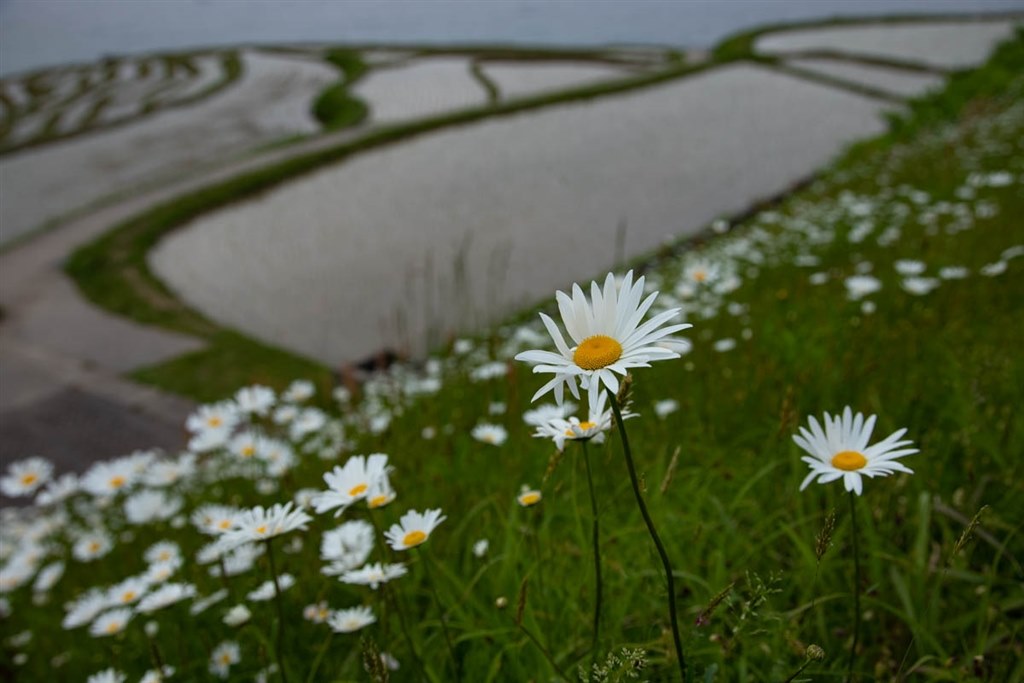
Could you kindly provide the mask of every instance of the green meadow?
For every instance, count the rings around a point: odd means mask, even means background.
[[[945,90],[922,98],[893,118],[887,135],[856,145],[804,188],[735,222],[725,217],[702,234],[615,270],[645,275],[649,291],[661,292],[650,314],[676,307],[687,324],[680,358],[633,370],[624,399],[637,416],[624,421],[643,497],[673,567],[673,594],[637,505],[615,423],[603,442],[586,445],[598,516],[602,602],[594,646],[596,586],[591,502],[584,445],[569,439],[562,452],[522,420],[546,379],[512,357],[525,349],[555,350],[536,313],[543,310],[561,324],[554,297],[504,324],[438,351],[427,365],[399,365],[337,401],[322,369],[295,363],[292,377],[315,379],[316,396],[287,401],[280,383],[273,408],[282,418],[245,416],[236,432],[272,438],[295,453],[293,467],[246,461],[232,445],[211,448],[167,487],[167,516],[132,522],[124,504],[145,487],[139,482],[101,497],[78,491],[62,501],[5,511],[4,560],[32,551],[36,568],[64,561],[63,577],[40,591],[36,572],[2,582],[8,609],[0,626],[0,669],[7,680],[80,680],[111,666],[134,681],[161,664],[175,668],[171,681],[213,680],[211,655],[225,640],[239,644],[230,680],[345,681],[668,681],[681,679],[667,604],[676,606],[687,681],[1018,681],[1024,679],[1023,502],[1024,394],[1024,34],[1019,32],[983,68],[954,76]],[[217,577],[194,558],[213,537],[199,532],[189,516],[200,505],[269,506],[325,489],[323,474],[355,454],[387,453],[396,500],[374,510],[359,501],[339,515],[310,513],[309,525],[264,542],[250,569]],[[809,471],[792,437],[809,419],[845,408],[877,417],[872,444],[903,427],[918,452],[899,460],[914,472],[865,479],[862,496],[847,494],[841,480],[799,488]],[[161,539],[178,544],[183,561],[168,581],[192,583],[199,597],[226,591],[221,601],[194,615],[192,598],[132,618],[117,633],[91,635],[89,627],[63,628],[67,603],[146,571],[145,550]],[[409,572],[375,589],[323,575],[322,533],[359,518],[372,522],[377,538],[369,562],[403,562]],[[408,511],[435,508],[447,517],[417,548],[392,551],[379,535]],[[205,368],[184,359],[139,377],[211,400],[231,396],[201,389]],[[368,605],[376,622],[347,634],[303,617],[305,608],[323,601],[332,610]],[[254,352],[212,363],[233,381],[274,383],[286,371],[257,367],[280,356]],[[113,547],[102,557],[80,562],[69,550],[90,530],[108,534]],[[284,572],[296,580],[266,602],[244,596]],[[471,435],[482,422],[504,427],[508,439],[487,443]],[[225,612],[244,601],[252,615],[241,625],[224,624]],[[516,500],[524,484],[540,492],[540,502],[525,507]],[[381,662],[382,651],[398,662],[397,670]],[[314,427],[296,428],[302,414]]]

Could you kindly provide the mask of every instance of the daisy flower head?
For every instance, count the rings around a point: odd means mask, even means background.
[[[343,524],[339,527],[324,533],[321,541],[320,552],[322,561],[330,563],[329,567],[324,568],[323,572],[328,575],[337,575],[360,566],[366,561],[372,551],[374,544],[374,530],[371,524],[363,520],[353,520]]]
[[[657,314],[642,324],[641,320],[655,302],[659,292],[653,292],[644,298],[644,277],[634,281],[630,270],[618,287],[613,273],[606,275],[603,291],[596,281],[591,283],[591,297],[589,301],[578,284],[574,284],[571,297],[561,291],[556,294],[563,325],[574,345],[569,347],[556,323],[544,313],[540,316],[557,349],[557,353],[543,350],[528,350],[515,355],[515,359],[534,364],[533,372],[553,374],[553,378],[538,390],[532,401],[553,390],[556,402],[562,404],[566,385],[577,399],[580,385],[589,392],[590,406],[594,411],[603,386],[616,393],[620,385],[616,374],[625,376],[630,368],[647,367],[654,361],[680,358],[679,353],[659,345],[673,333],[689,328],[689,324],[666,324],[680,313],[679,309],[670,309]]]
[[[281,397],[283,401],[290,403],[301,403],[306,401],[313,397],[315,393],[315,386],[312,381],[306,380],[294,380],[283,393]]]
[[[74,543],[72,547],[72,554],[75,559],[82,562],[92,561],[100,558],[106,555],[113,547],[113,542],[110,536],[105,531],[99,530],[94,530],[81,535]]]
[[[471,434],[473,438],[481,442],[497,446],[504,444],[507,439],[508,434],[503,426],[486,423],[482,423],[477,425],[472,429]]]
[[[311,604],[306,606],[303,611],[303,618],[315,624],[320,624],[325,623],[330,616],[331,612],[326,601],[322,601],[317,603]]]
[[[39,457],[33,457],[11,463],[7,469],[7,474],[0,479],[0,492],[9,497],[15,497],[31,495],[50,480],[53,472],[53,465],[46,459]]]
[[[191,516],[192,524],[202,533],[212,535],[220,535],[230,530],[236,526],[236,521],[240,518],[242,511],[235,507],[216,504],[205,504],[196,509]]]
[[[232,401],[224,401],[217,403],[200,406],[197,410],[186,419],[186,429],[194,435],[212,431],[224,433],[229,433],[239,422],[241,418],[238,405]]]
[[[612,428],[613,411],[605,408],[607,401],[607,394],[602,394],[598,396],[596,409],[592,410],[585,421],[574,417],[563,418],[555,417],[549,419],[546,423],[537,425],[537,430],[533,436],[539,438],[548,438],[554,441],[556,447],[559,451],[564,450],[565,440],[576,441],[586,441],[593,440],[596,445],[604,442],[606,432]],[[622,415],[624,420],[637,415],[628,411],[628,406],[623,406]]]
[[[102,614],[92,623],[89,630],[91,635],[98,637],[111,636],[122,632],[133,616],[133,609],[128,607],[113,609]]]
[[[276,396],[273,390],[267,387],[259,385],[254,385],[237,390],[235,397],[235,402],[239,410],[243,413],[259,416],[266,416],[276,401]]]
[[[120,458],[115,460],[96,463],[89,468],[80,480],[81,489],[96,497],[111,496],[129,489],[139,480],[141,472],[138,471],[134,462],[128,458]]]
[[[127,679],[127,675],[113,668],[109,668],[91,675],[87,679],[86,683],[124,683]]]
[[[376,453],[368,456],[359,455],[351,456],[344,466],[337,466],[322,476],[329,489],[312,500],[315,512],[320,514],[336,508],[340,508],[335,516],[340,515],[345,509],[359,500],[366,498],[379,479],[388,475],[388,455]]]
[[[290,501],[284,504],[276,504],[268,508],[258,506],[242,512],[236,520],[236,527],[221,536],[221,542],[225,547],[234,548],[249,542],[267,540],[294,530],[304,530],[312,518],[300,509],[295,509]]]
[[[542,498],[542,494],[540,490],[536,489],[532,489],[527,485],[523,485],[517,497],[517,503],[523,507],[531,507],[538,504]]]
[[[380,584],[387,582],[405,575],[408,571],[403,563],[390,564],[376,563],[366,565],[358,569],[347,571],[338,578],[344,583],[362,585],[368,585],[371,589],[376,590]]]
[[[874,445],[868,446],[877,416],[864,417],[861,413],[854,414],[848,405],[841,415],[831,416],[827,411],[824,415],[824,430],[812,415],[809,419],[810,429],[799,427],[800,434],[793,436],[796,445],[811,455],[800,458],[811,467],[811,471],[803,481],[799,490],[804,490],[811,482],[826,483],[842,478],[846,490],[860,495],[862,491],[862,476],[873,477],[886,476],[896,472],[913,473],[896,459],[919,452],[914,448],[905,448],[913,442],[901,439],[907,429],[900,429]]]
[[[209,665],[209,671],[217,677],[226,679],[229,675],[231,665],[236,664],[240,662],[240,648],[237,642],[231,641],[224,641],[217,646],[211,654]]]
[[[397,551],[406,550],[424,543],[436,527],[447,518],[441,514],[441,509],[429,509],[422,513],[412,510],[405,513],[400,519],[399,523],[392,525],[385,535],[391,547]]]
[[[376,619],[370,607],[356,607],[348,609],[335,611],[331,613],[327,620],[328,624],[333,631],[337,633],[351,633],[361,629],[370,624],[374,623]]]
[[[195,586],[187,583],[168,583],[155,590],[143,598],[136,607],[137,611],[141,613],[150,613],[164,608],[186,599],[194,598],[197,593]]]

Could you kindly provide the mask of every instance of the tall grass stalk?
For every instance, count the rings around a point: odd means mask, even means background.
[[[581,443],[586,471],[592,512],[592,538],[595,578],[595,592],[591,649],[592,653],[592,665],[596,665],[598,650],[603,587],[602,582],[599,531],[599,516],[592,476],[592,470],[589,456],[588,441],[584,439]]]
[[[615,418],[622,443],[623,451],[632,486],[637,503],[650,535],[658,551],[666,576],[669,612],[674,644],[680,672],[681,681],[686,682],[686,663],[680,638],[675,598],[673,570],[666,551],[658,535],[652,519],[647,509],[638,481],[629,443],[617,397],[610,389],[606,389]]]

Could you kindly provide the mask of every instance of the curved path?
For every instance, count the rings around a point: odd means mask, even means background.
[[[34,452],[59,459],[64,467],[77,468],[83,464],[65,460],[78,455],[89,460],[116,455],[132,448],[160,445],[173,449],[183,443],[180,427],[191,403],[121,379],[123,374],[200,348],[201,341],[117,318],[86,303],[60,269],[63,262],[75,248],[94,239],[115,224],[143,210],[178,195],[274,162],[338,145],[366,131],[328,135],[269,152],[129,198],[70,221],[64,226],[0,253],[0,305],[4,316],[0,325],[0,460],[5,461]],[[651,231],[697,228],[716,213],[742,206],[761,194],[782,189],[783,182],[767,187],[742,184],[745,164],[738,148],[723,157],[721,145],[703,145],[697,161],[727,160],[700,191],[720,190],[722,199],[685,216],[675,214],[674,204],[665,203],[649,225]],[[875,112],[881,105],[877,93],[851,94],[865,75],[848,73],[817,75],[838,90],[828,97],[844,110]],[[708,130],[687,129],[687,121],[678,121],[675,135],[714,139],[713,129],[732,105],[757,109],[758,100],[735,100],[738,90],[725,89],[733,100],[701,104],[706,115],[698,119]],[[685,99],[700,103],[707,88],[721,88],[724,79],[750,76],[751,67],[737,67],[674,85]],[[805,158],[805,174],[837,150],[841,142],[879,129],[858,113],[853,124],[834,134],[828,152],[823,146]],[[576,265],[580,275],[592,274],[594,264],[611,262],[613,250],[593,246],[611,242],[605,236],[594,239],[583,238],[576,248],[593,251],[590,262]],[[475,129],[446,131],[436,136],[475,136],[480,129],[516,125],[515,116],[507,121],[485,122]],[[817,57],[802,48],[793,56],[794,66],[809,72],[822,65],[806,62]],[[666,193],[680,193],[688,181],[685,174],[667,183]],[[598,213],[589,220],[606,219],[601,228],[607,232],[623,217]],[[650,231],[635,243],[638,249],[647,249],[661,237]],[[464,237],[465,224],[444,238],[449,249]],[[402,147],[352,162],[378,165],[384,153],[401,154]],[[433,135],[409,144],[409,150],[431,148]],[[600,102],[579,107],[579,115],[596,116]],[[523,121],[560,114],[555,111],[519,115]],[[566,206],[536,222],[550,227]],[[803,93],[828,91],[818,85],[797,84]],[[598,158],[581,174],[590,176],[602,166]],[[520,197],[518,205],[525,211],[540,208]],[[712,167],[697,162],[695,180]],[[384,273],[392,264],[386,258],[374,267]],[[769,152],[778,158],[789,153],[783,146]],[[549,250],[564,253],[564,244],[556,240]],[[774,109],[776,121],[789,115],[785,109]],[[667,86],[648,96],[664,98]],[[520,216],[508,203],[509,220]],[[405,190],[414,179],[397,179]],[[608,106],[621,107],[626,98],[619,98]],[[560,179],[573,180],[568,166]],[[459,207],[451,206],[452,218],[459,218]],[[961,39],[967,33],[959,26],[955,38]],[[560,271],[560,285],[569,275]],[[757,129],[770,136],[773,128]],[[630,230],[640,223],[630,218]],[[793,80],[789,75],[768,78]]]

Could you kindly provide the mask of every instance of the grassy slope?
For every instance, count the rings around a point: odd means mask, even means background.
[[[677,567],[685,644],[700,680],[738,681],[784,680],[802,661],[803,646],[817,642],[829,657],[805,671],[806,680],[833,680],[843,676],[851,632],[851,557],[846,497],[835,483],[796,493],[806,469],[789,437],[806,416],[849,405],[879,415],[878,436],[904,426],[922,452],[905,460],[917,474],[867,482],[859,505],[864,560],[862,650],[857,663],[863,679],[892,680],[914,671],[909,680],[1008,681],[1024,676],[1020,647],[1022,478],[1024,375],[1024,281],[1021,258],[993,279],[976,273],[1009,246],[1024,243],[1024,201],[1019,184],[977,191],[1001,210],[956,235],[930,231],[915,208],[900,240],[884,248],[873,239],[895,216],[887,200],[878,210],[876,235],[854,246],[844,240],[849,218],[821,218],[846,192],[869,198],[905,184],[948,202],[970,172],[1024,171],[1024,122],[1019,114],[1000,129],[990,121],[1024,93],[1024,42],[1017,40],[984,70],[959,78],[950,90],[920,103],[890,135],[855,149],[821,181],[779,207],[779,216],[839,221],[840,240],[814,249],[831,281],[813,287],[808,269],[787,265],[765,267],[730,298],[749,307],[749,320],[725,315],[696,324],[690,356],[636,373],[635,406],[644,415],[628,425],[651,508]],[[518,418],[540,381],[521,367],[506,381],[448,381],[441,393],[403,414],[383,436],[361,438],[356,452],[384,451],[393,455],[399,502],[382,512],[389,522],[406,509],[442,506],[449,518],[428,544],[467,680],[548,680],[550,666],[511,621],[522,578],[530,578],[524,622],[548,645],[562,669],[587,660],[592,593],[587,504],[580,453],[572,448],[544,484],[543,504],[523,510],[511,502],[520,482],[541,483],[552,448],[530,436]],[[671,675],[664,655],[671,650],[657,561],[634,506],[615,439],[592,452],[602,517],[606,601],[602,650],[637,644],[651,653],[647,678]],[[325,597],[336,607],[367,601],[367,593],[315,578],[317,545],[311,537],[302,553],[283,558],[285,568],[306,577],[286,595],[289,610]],[[410,576],[398,583],[430,666],[441,672],[447,655],[417,556]],[[922,259],[932,271],[946,265],[966,265],[973,274],[919,298],[900,290],[891,262],[899,258]],[[866,260],[885,285],[870,316],[844,297],[841,280]],[[492,401],[507,402],[510,441],[500,449],[473,442],[468,433]],[[356,638],[337,636],[324,661],[325,680],[360,680]],[[96,671],[110,660],[87,634],[61,635],[80,672]],[[324,631],[298,620],[289,627],[288,650],[312,655]],[[813,553],[815,537],[830,509],[840,514],[830,548],[819,565]],[[125,667],[145,665],[144,643],[135,631],[115,647]],[[968,520],[983,505],[988,505],[980,532],[955,557],[952,551]],[[402,660],[404,681],[413,665],[400,639],[377,628],[370,633]],[[285,487],[316,486],[325,463],[306,462]],[[704,627],[693,625],[704,604],[732,582],[736,586]],[[248,654],[239,674],[261,666],[252,629],[238,633]],[[712,351],[712,340],[739,336],[744,327],[754,336],[726,354]],[[652,401],[674,397],[681,409],[664,421],[653,416]],[[252,503],[248,485],[225,482],[219,497]],[[479,537],[491,539],[489,558],[472,558],[468,546]],[[452,428],[432,442],[420,438],[423,426]],[[198,633],[218,626],[218,613],[196,621]],[[115,581],[122,572],[96,573],[79,582]],[[661,486],[677,448],[680,460],[664,493]],[[254,605],[257,622],[271,619],[271,604]],[[205,663],[193,661],[182,675],[199,677]],[[504,611],[492,606],[500,595],[513,605]],[[196,636],[181,632],[182,647],[192,647]],[[216,585],[198,575],[204,593]],[[774,223],[762,218],[758,230],[771,230]],[[671,262],[659,276],[672,277]]]

